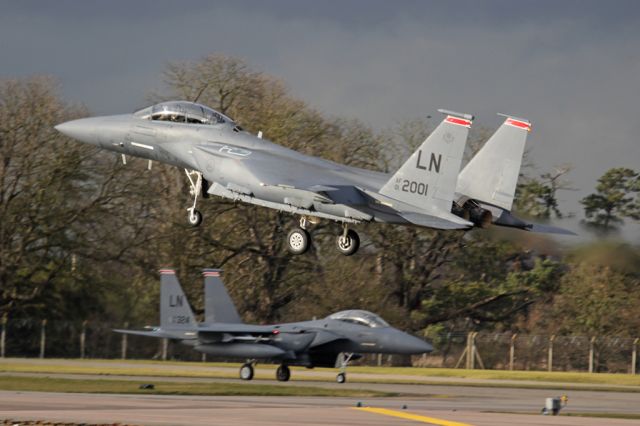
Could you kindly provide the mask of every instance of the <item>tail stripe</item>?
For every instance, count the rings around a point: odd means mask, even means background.
[[[528,131],[532,130],[531,129],[531,125],[530,123],[510,118],[506,120],[505,124],[524,129]]]
[[[444,120],[449,123],[463,126],[469,128],[471,127],[472,121],[470,120],[460,118],[451,116],[449,116]]]

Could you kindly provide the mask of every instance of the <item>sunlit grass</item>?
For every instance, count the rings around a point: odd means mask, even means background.
[[[355,367],[348,368],[349,382],[402,383],[434,383],[452,379],[450,384],[472,385],[474,380],[488,381],[490,386],[515,386],[501,381],[523,382],[518,386],[523,387],[530,381],[533,388],[546,382],[573,385],[623,386],[640,386],[640,375],[600,373],[559,372],[485,370],[403,367]],[[19,359],[0,359],[0,372],[79,374],[180,377],[223,378],[237,378],[240,363],[215,363],[133,360],[47,360],[27,361]],[[301,368],[293,368],[293,380],[300,379],[307,381],[333,381],[337,369],[319,368],[308,370]],[[274,380],[276,365],[259,364],[256,370],[255,378],[259,380]],[[296,378],[296,372],[305,372],[300,374]]]

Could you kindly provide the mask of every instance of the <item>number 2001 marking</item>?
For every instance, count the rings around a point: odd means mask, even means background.
[[[422,195],[427,195],[428,185],[424,183],[404,179],[402,183],[401,189],[403,192],[414,193]]]

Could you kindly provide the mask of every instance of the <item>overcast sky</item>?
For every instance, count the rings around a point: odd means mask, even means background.
[[[534,127],[527,144],[540,173],[567,162],[575,167],[568,177],[578,191],[561,193],[561,208],[583,217],[579,199],[593,191],[597,178],[611,167],[626,166],[640,172],[640,1],[348,1],[159,1],[0,1],[0,77],[18,77],[36,74],[51,74],[59,80],[65,99],[87,105],[93,114],[126,113],[144,105],[147,93],[161,87],[161,72],[169,61],[194,60],[211,53],[240,56],[256,69],[283,79],[293,94],[324,113],[357,118],[380,130],[404,119],[433,114],[438,107],[476,114],[478,125],[494,128],[499,124],[498,111],[531,119]],[[626,235],[632,242],[640,242],[640,226],[630,226]],[[576,227],[575,221],[561,225]]]

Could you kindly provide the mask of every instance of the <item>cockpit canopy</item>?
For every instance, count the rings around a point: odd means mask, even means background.
[[[230,118],[206,106],[187,101],[169,101],[156,104],[138,111],[133,114],[136,116],[145,119],[152,120],[178,122],[210,125],[226,123],[234,123]]]
[[[373,328],[387,327],[390,325],[379,316],[371,312],[363,310],[345,310],[330,315],[326,319],[330,319],[343,321]]]

